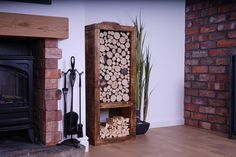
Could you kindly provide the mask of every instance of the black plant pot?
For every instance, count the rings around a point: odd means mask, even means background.
[[[138,120],[140,121],[138,121],[137,119],[136,128],[136,135],[140,135],[145,134],[148,130],[150,126],[150,123],[143,121]]]

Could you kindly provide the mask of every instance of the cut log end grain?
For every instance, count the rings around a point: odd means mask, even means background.
[[[120,58],[116,58],[118,59],[116,60],[118,65],[120,62]]]
[[[116,76],[112,75],[114,76],[111,76],[111,80],[114,81],[116,80]]]
[[[106,81],[110,80],[110,75],[106,74],[104,78],[106,79],[104,80],[108,80]]]
[[[121,47],[120,49],[119,47],[117,50],[118,53],[121,53],[122,51]]]
[[[106,97],[106,93],[104,92],[103,91],[101,95],[103,96],[101,97]]]
[[[129,92],[130,74],[129,76],[130,70],[130,49],[129,51],[130,45],[130,41],[129,36],[126,32],[106,31],[102,31],[100,34],[100,41],[99,39],[100,47],[100,75],[99,77],[101,81],[100,84],[101,89],[99,89],[107,95],[100,94],[100,101],[103,102],[114,102],[129,101]],[[107,87],[109,86],[110,88]]]
[[[117,44],[117,40],[115,39],[113,39],[112,42],[113,45],[116,45]]]
[[[110,34],[113,35],[114,35],[114,31],[110,31]]]
[[[122,58],[121,60],[121,64],[124,65],[126,65],[127,61],[125,58]]]
[[[122,43],[120,46],[121,49],[125,49],[125,47]]]
[[[117,96],[117,101],[120,102],[122,101],[122,96],[120,95]]]
[[[119,53],[115,53],[115,57],[118,58],[120,57],[120,54]]]
[[[103,56],[101,56],[100,59],[100,63],[101,63],[100,67],[104,65],[103,64],[105,63],[105,60]]]
[[[112,58],[113,55],[112,52],[108,51],[110,52],[107,52],[107,56],[108,58]]]
[[[112,60],[110,59],[107,60],[107,65],[110,66],[112,65]]]
[[[115,69],[116,72],[120,72],[121,68],[118,66],[116,66]]]
[[[115,116],[111,118],[109,118],[107,119],[105,124],[100,126],[100,138],[103,139],[115,138],[120,137],[124,137],[130,135],[129,120],[130,122],[129,118],[125,118],[121,116]]]
[[[130,43],[128,42],[125,44],[126,48],[129,48],[130,47]]]
[[[111,85],[113,89],[116,89],[118,87],[118,83],[119,82],[115,81],[111,83],[113,84]]]
[[[123,81],[122,79],[122,83],[125,87],[128,83],[128,82],[125,78]]]
[[[103,52],[105,51],[105,46],[104,45],[100,45],[100,51]]]
[[[128,100],[129,102],[129,95],[128,94],[124,94],[123,96],[123,100],[127,102]]]
[[[105,36],[104,35],[101,31],[100,36],[101,38]]]
[[[108,45],[105,46],[105,51],[108,51],[106,52],[110,51],[110,47],[109,49]]]
[[[123,44],[127,41],[126,40],[124,37],[121,37],[119,40],[120,43]]]
[[[124,51],[122,51],[122,56],[125,57],[126,56],[126,52]]]
[[[116,101],[116,96],[114,95],[111,96],[111,101],[114,102]]]
[[[100,38],[100,43],[102,46],[105,42],[103,38]]]
[[[115,31],[114,37],[115,39],[119,39],[120,37],[120,33],[116,32]]]

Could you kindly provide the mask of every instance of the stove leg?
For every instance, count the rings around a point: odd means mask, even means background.
[[[28,131],[28,135],[31,142],[32,143],[34,144],[35,142],[34,134],[34,130],[32,128],[27,130]]]

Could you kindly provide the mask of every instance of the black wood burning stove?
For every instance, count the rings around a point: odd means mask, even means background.
[[[31,141],[34,142],[33,123],[33,57],[29,56],[9,56],[3,55],[5,56],[0,56],[0,132],[4,132],[16,130],[20,130],[27,129]]]

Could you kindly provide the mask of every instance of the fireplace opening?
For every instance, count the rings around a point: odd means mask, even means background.
[[[19,69],[9,67],[2,65],[5,63],[0,63],[1,64],[0,71],[0,106],[4,105],[4,106],[8,105],[12,105],[16,104],[22,106],[28,102],[28,95],[27,91],[28,87],[27,83],[29,79],[27,72],[23,71]],[[0,58],[1,60],[1,56]]]
[[[0,39],[0,133],[5,134],[9,132],[17,131],[26,130],[28,131],[29,139],[34,143],[33,106],[33,60],[32,51],[30,51],[30,42],[27,40],[12,39]]]

